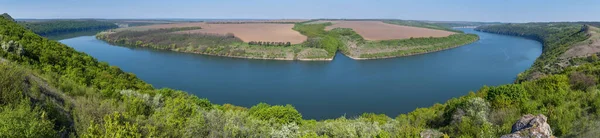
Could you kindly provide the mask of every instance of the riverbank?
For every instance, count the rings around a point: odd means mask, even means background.
[[[400,57],[417,55],[431,53],[441,51],[458,47],[470,44],[479,40],[479,36],[472,34],[455,34],[447,37],[433,38],[417,38],[396,40],[376,41],[362,41],[358,40],[346,39],[346,43],[342,49],[341,47],[342,52],[349,57],[356,60],[365,60],[380,59]]]
[[[251,45],[242,41],[235,37],[214,35],[188,34],[176,34],[171,32],[197,28],[172,28],[170,29],[163,29],[143,31],[130,31],[123,29],[118,31],[110,30],[98,33],[96,38],[114,45],[133,47],[146,47],[155,49],[197,54],[228,57],[235,58],[258,59],[265,60],[288,60],[311,61],[330,61],[333,57],[328,54],[324,49],[308,47],[296,44],[288,46],[264,45]]]

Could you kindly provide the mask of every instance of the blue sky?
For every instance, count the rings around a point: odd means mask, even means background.
[[[451,21],[491,21],[514,22],[559,21],[600,21],[600,0],[0,0],[0,13],[6,12],[17,18],[152,18],[192,18],[213,19],[240,18],[279,19],[284,18],[288,19],[335,18],[376,18]]]

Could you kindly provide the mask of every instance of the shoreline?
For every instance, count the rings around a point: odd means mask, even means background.
[[[121,44],[116,44],[103,39],[99,39],[97,38],[95,39],[100,40],[107,43],[111,45],[125,47],[136,47],[147,48],[155,50],[168,51],[182,53],[186,53],[202,55],[231,58],[245,59],[262,60],[267,60],[286,61],[332,61],[334,57],[333,55],[331,58],[313,58],[315,59],[307,58],[299,58],[293,57],[295,58],[275,58],[255,57],[236,56],[232,55],[222,55],[205,53],[195,52],[191,52],[179,51],[167,49],[160,49],[148,47],[140,46],[129,46]]]
[[[385,59],[394,58],[403,57],[419,55],[431,53],[448,50],[451,49],[467,45],[471,44],[480,40],[478,36],[477,39],[474,41],[461,45],[459,45],[442,49],[428,52],[417,53],[405,55],[393,56],[376,57],[374,58],[365,58],[355,57],[348,54],[342,53],[343,54],[348,57],[354,60],[368,60]]]

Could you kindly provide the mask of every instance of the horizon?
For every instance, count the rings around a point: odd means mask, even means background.
[[[404,20],[468,22],[511,22],[515,23],[528,22],[565,22],[588,21],[600,21],[600,17],[589,16],[588,13],[600,13],[600,9],[593,6],[599,5],[600,1],[588,0],[574,1],[542,0],[520,1],[515,0],[501,1],[486,1],[468,0],[446,1],[435,0],[415,1],[404,1],[384,0],[374,1],[358,0],[342,1],[338,0],[332,1],[319,1],[315,0],[299,1],[282,1],[266,0],[244,1],[225,0],[219,1],[194,1],[190,0],[168,1],[149,0],[145,1],[138,0],[126,1],[109,0],[101,1],[60,0],[54,1],[33,0],[29,1],[7,0],[0,0],[0,13],[8,13],[16,19],[320,19],[324,18],[331,19],[399,19]]]

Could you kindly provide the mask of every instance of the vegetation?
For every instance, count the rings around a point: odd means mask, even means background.
[[[418,54],[442,50],[474,42],[478,39],[476,35],[459,34],[448,37],[440,38],[421,38],[398,40],[372,41],[366,41],[358,34],[351,29],[345,28],[338,28],[328,31],[324,28],[333,24],[329,22],[325,23],[311,23],[308,21],[294,24],[293,29],[308,37],[307,40],[300,44],[292,44],[289,42],[271,42],[253,41],[246,43],[243,42],[232,34],[223,35],[219,34],[189,34],[178,32],[179,31],[202,29],[198,27],[186,28],[154,29],[120,29],[108,31],[97,34],[97,38],[118,45],[147,47],[166,50],[212,55],[247,58],[270,59],[284,59],[288,60],[301,59],[329,59],[333,58],[338,50],[352,57],[359,58],[381,58],[403,56]],[[451,29],[436,25],[413,21],[395,21],[395,23],[404,23],[414,26],[451,30]]]
[[[245,43],[233,34],[201,34],[177,33],[179,31],[202,29],[199,27],[184,27],[182,28],[156,29],[142,30],[128,29],[114,30],[102,32],[96,35],[97,38],[116,45],[147,47],[158,49],[201,54],[235,57],[266,59],[281,59],[285,60],[304,59],[325,59],[333,56],[327,56],[326,51],[322,50],[318,50],[300,45],[293,45],[289,42],[253,42]]]
[[[328,53],[328,57],[333,57],[337,51],[339,47],[343,46],[342,45],[342,43],[338,38],[337,40],[338,35],[335,33],[330,33],[327,31],[325,31],[325,27],[333,24],[329,23],[323,23],[321,24],[296,24],[293,29],[308,37],[307,41],[306,41],[302,44],[307,47],[317,48],[321,48],[326,50]]]
[[[213,104],[206,100],[183,92],[170,89],[155,89],[131,74],[122,72],[119,68],[106,64],[55,41],[41,37],[9,20],[0,17],[0,41],[5,49],[0,50],[0,91],[0,137],[52,137],[65,136],[88,137],[419,137],[421,132],[438,132],[445,137],[497,137],[510,132],[512,124],[523,114],[546,114],[555,135],[569,137],[594,136],[600,129],[600,92],[597,79],[600,74],[600,61],[593,58],[587,59],[590,63],[569,67],[565,69],[534,80],[494,87],[484,87],[477,91],[461,97],[451,99],[443,104],[436,104],[428,108],[419,108],[409,113],[392,118],[385,115],[367,113],[357,117],[322,120],[304,120],[299,112],[291,105],[281,106],[261,103],[248,109],[228,104],[221,105]],[[345,30],[337,30],[326,34],[353,37]]]
[[[532,67],[520,75],[518,80],[521,81],[525,79],[532,79],[536,78],[541,74],[548,74],[557,73],[566,67],[559,64],[560,60],[559,57],[573,45],[588,38],[589,36],[587,32],[588,28],[582,24],[576,23],[527,23],[525,24],[508,24],[484,26],[477,28],[476,30],[487,32],[509,35],[520,36],[539,41],[543,44],[543,51],[541,56],[537,59]]]
[[[291,42],[264,42],[260,41],[256,42],[257,41],[252,41],[248,42],[249,45],[253,45],[268,46],[291,46]]]
[[[9,14],[5,13],[2,13],[4,14],[0,15],[1,16],[6,19],[11,21],[15,21]]]
[[[382,58],[391,57],[406,56],[425,53],[433,52],[447,49],[452,48],[459,46],[468,44],[476,41],[479,39],[477,35],[471,34],[454,34],[447,37],[433,38],[434,37],[426,38],[416,38],[396,40],[389,40],[370,42],[359,42],[355,45],[359,45],[359,50],[364,52],[359,55],[360,58]],[[376,51],[374,52],[368,52],[370,51]]]
[[[104,22],[93,20],[50,20],[52,21],[30,22],[20,22],[18,23],[37,34],[44,36],[56,35],[68,33],[87,31],[94,30],[102,30],[116,28],[119,26],[109,22]]]

